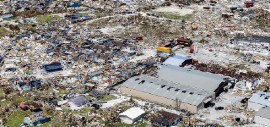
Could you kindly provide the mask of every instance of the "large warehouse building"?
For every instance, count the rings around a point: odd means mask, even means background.
[[[215,96],[218,96],[222,91],[223,93],[223,89],[227,84],[228,83],[224,80],[226,76],[204,72],[198,70],[194,70],[186,68],[179,67],[170,65],[160,65],[157,74],[159,79],[162,79],[171,82],[178,83],[182,85],[204,90],[210,92],[215,92]]]
[[[144,75],[138,76],[131,78],[124,83],[123,84],[120,89],[122,93],[133,96],[137,97],[157,103],[166,105],[174,107],[180,109],[184,109],[192,113],[196,113],[198,110],[203,108],[211,102],[219,93],[223,91],[223,87],[227,84],[224,80],[224,76],[208,73],[202,72],[195,70],[190,70],[185,68],[181,68],[176,66],[166,65],[162,65],[158,71],[158,78],[153,77]]]
[[[196,89],[191,87],[185,86],[178,84],[172,83],[165,81],[152,77],[144,75],[140,76],[138,76],[131,78],[124,83],[120,88],[121,92],[130,95],[154,102],[170,106],[181,109],[184,109],[191,112],[191,113],[195,113],[200,109],[204,107],[204,103],[206,103],[212,100],[214,96],[214,92],[210,92],[203,90]]]

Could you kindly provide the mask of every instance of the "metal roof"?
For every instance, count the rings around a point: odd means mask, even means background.
[[[259,109],[256,113],[256,116],[261,116],[259,117],[270,119],[270,107],[267,107]]]
[[[88,103],[89,101],[85,96],[79,95],[81,96],[78,96],[74,98],[69,100],[68,102],[70,102],[74,104],[79,107]]]
[[[270,94],[269,93],[265,93],[265,92],[260,91],[258,92],[253,94],[251,98],[250,97],[249,102],[251,102],[263,105],[270,107]]]
[[[182,65],[183,62],[187,60],[191,59],[191,58],[180,56],[172,56],[174,57],[170,57],[165,61],[162,63],[166,65],[171,65],[178,66]]]
[[[48,65],[44,65],[46,71],[51,72],[51,71],[55,71],[62,70],[62,65],[60,64],[46,64]]]
[[[126,116],[131,119],[133,120],[145,113],[145,111],[138,107],[133,107],[129,109],[124,112],[119,114],[121,116]]]
[[[193,105],[197,106],[205,100],[209,98],[210,96],[214,94],[214,92],[210,92],[203,90],[196,89],[191,87],[173,83],[165,81],[152,77],[144,75],[142,75],[140,76],[132,77],[124,83],[122,87],[126,87],[132,89],[143,92],[158,96],[167,98],[173,100],[179,99],[179,101]]]
[[[182,84],[180,85],[188,86],[199,89],[205,90],[210,92],[214,92],[219,86],[221,82],[225,82],[224,81],[225,76],[221,75],[214,74],[206,72],[204,72],[196,70],[169,65],[160,65],[158,70],[158,74],[159,78],[164,80],[173,82],[178,83]]]

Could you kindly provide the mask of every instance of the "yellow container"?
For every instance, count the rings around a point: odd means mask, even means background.
[[[160,46],[155,49],[160,52],[171,53],[171,48],[163,47]]]

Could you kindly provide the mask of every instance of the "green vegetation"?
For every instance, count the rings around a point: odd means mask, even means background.
[[[95,11],[94,14],[98,17],[104,17],[108,15],[102,12]]]
[[[82,14],[84,16],[88,16],[88,13],[79,13]]]
[[[64,89],[60,89],[59,92],[59,94],[66,94],[70,91]]]
[[[158,14],[163,18],[171,19],[176,20],[187,20],[191,19],[193,15],[192,14],[188,14],[183,16],[180,16],[180,15],[169,12],[160,12],[152,11],[152,13],[157,14]]]
[[[12,101],[10,100],[6,100],[4,101],[0,101],[0,107],[4,107],[10,105],[8,104],[12,104]]]
[[[20,104],[21,102],[25,102],[31,99],[27,97],[19,96],[21,97],[18,97],[14,100],[12,101],[16,104]]]
[[[37,16],[36,16],[38,24],[42,24],[46,23],[53,22],[61,18],[60,16],[55,15],[51,16],[53,15],[39,15]]]
[[[45,123],[39,126],[40,127],[62,127],[63,125],[64,124],[56,120],[52,120],[52,121]]]
[[[0,98],[4,97],[4,92],[1,88],[0,91]]]
[[[6,124],[5,125],[9,127],[17,127],[22,123],[24,122],[24,117],[27,117],[32,114],[31,113],[30,111],[25,111],[19,110],[14,112],[13,112],[8,116],[8,120]],[[53,119],[49,122],[45,123],[39,126],[42,127],[62,127],[63,123],[57,119],[53,118],[55,119]]]
[[[9,115],[8,120],[6,124],[6,126],[11,127],[18,127],[22,122],[23,124],[24,118],[24,117],[28,116],[30,113],[31,112],[21,111],[23,110],[19,110],[14,112],[13,112]]]
[[[0,27],[0,37],[3,37],[9,34],[11,32],[3,27]]]
[[[88,113],[94,111],[90,108],[82,108],[84,109],[74,111],[70,110],[62,110],[67,113],[77,114],[86,115],[86,117]]]
[[[111,95],[104,95],[102,99],[99,101],[109,101],[115,99],[116,99],[116,97]]]
[[[116,127],[146,127],[147,125],[147,123],[145,122],[141,122],[135,125],[134,124],[130,124],[120,123],[122,122],[117,123],[105,122],[105,125],[110,125]]]

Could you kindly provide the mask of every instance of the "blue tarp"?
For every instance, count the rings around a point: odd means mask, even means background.
[[[81,7],[80,6],[80,4],[78,3],[73,3],[73,5],[72,3],[70,7],[77,8]]]

